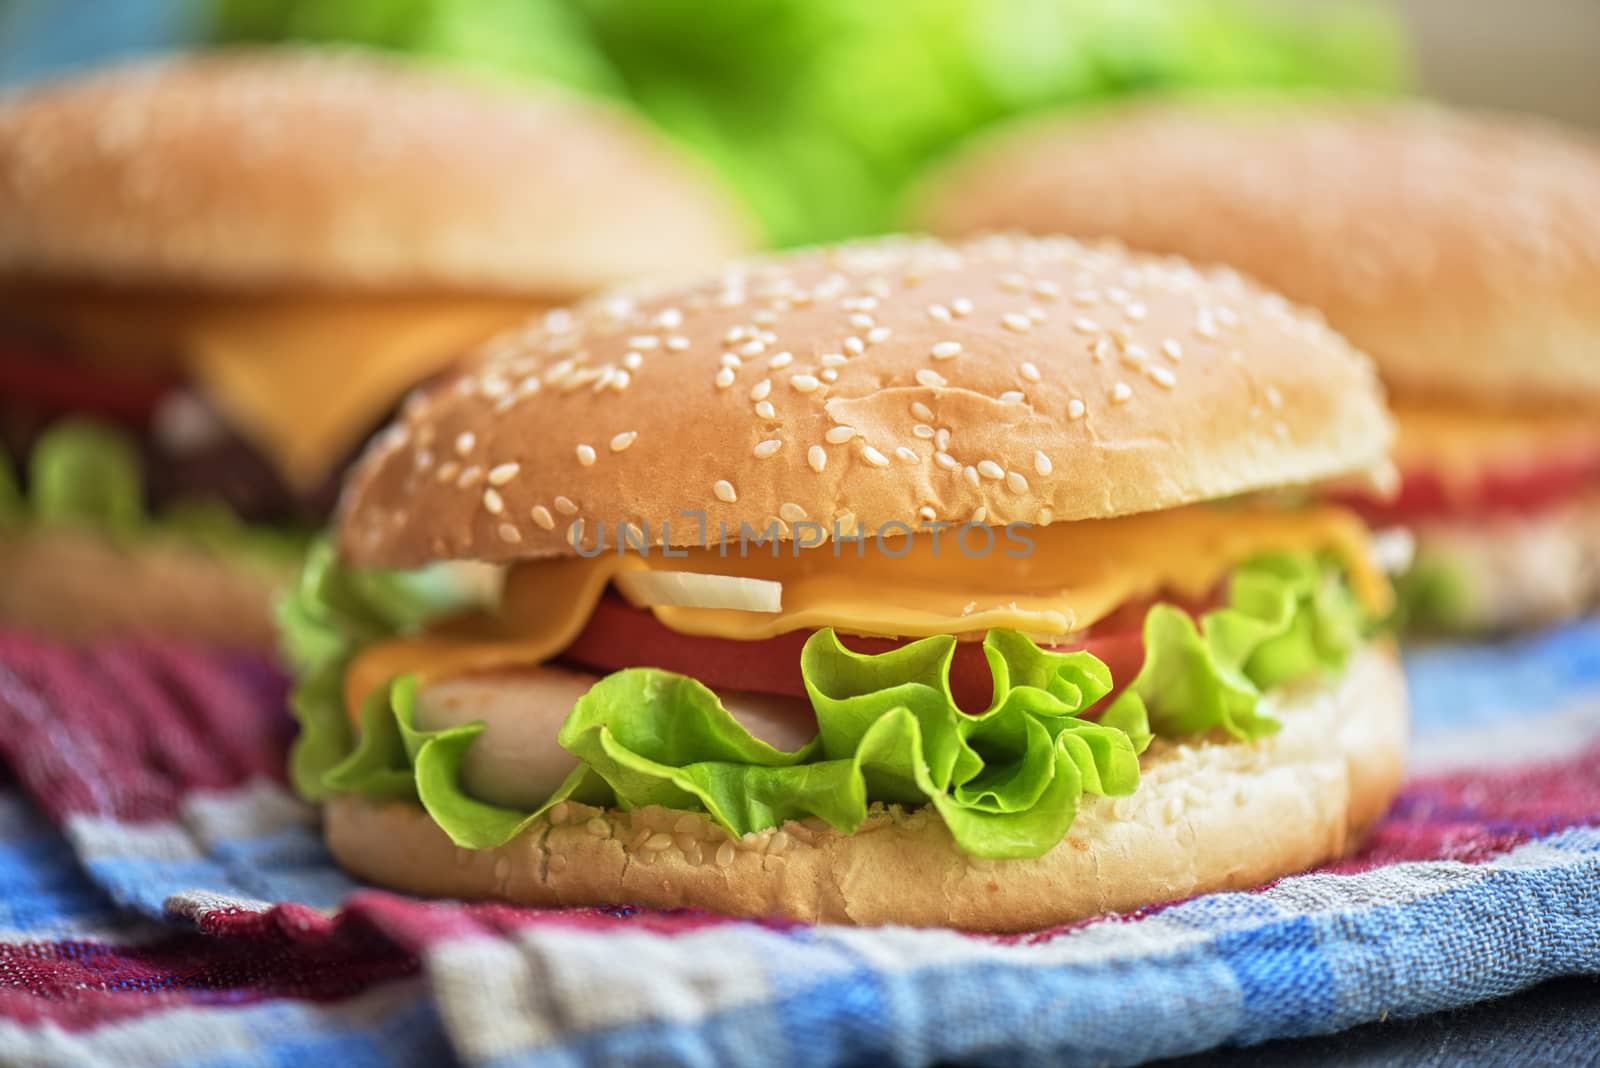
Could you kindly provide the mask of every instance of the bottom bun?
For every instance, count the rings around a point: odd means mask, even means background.
[[[1182,744],[1157,740],[1142,758],[1143,779],[1135,795],[1124,798],[1087,797],[1067,838],[1043,858],[992,862],[962,854],[932,809],[877,808],[857,833],[845,835],[812,818],[737,839],[700,814],[656,808],[605,811],[571,803],[555,805],[547,819],[500,849],[460,850],[416,804],[340,796],[326,806],[326,836],[335,858],[352,873],[378,884],[426,896],[492,898],[541,907],[630,903],[655,908],[695,907],[740,916],[779,916],[811,922],[945,926],[996,932],[1031,930],[1211,891],[1252,886],[1344,855],[1391,802],[1402,777],[1407,730],[1403,676],[1392,648],[1364,648],[1336,681],[1298,685],[1270,695],[1285,727],[1270,739],[1248,744],[1216,738]]]
[[[1528,628],[1565,621],[1600,605],[1600,489],[1534,515],[1423,524],[1416,529],[1418,563],[1451,575],[1462,587],[1460,601],[1451,605],[1447,615],[1430,615],[1419,621],[1423,629],[1477,632]]]
[[[272,607],[276,593],[293,580],[293,568],[274,568],[253,559],[244,562],[173,538],[145,538],[121,543],[93,530],[57,526],[36,526],[0,532],[0,623],[77,640],[117,634],[148,634],[198,640],[220,645],[271,651],[276,643]]]

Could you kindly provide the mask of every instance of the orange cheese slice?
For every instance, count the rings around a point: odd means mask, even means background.
[[[685,557],[608,552],[591,559],[569,557],[520,563],[509,572],[498,613],[454,620],[426,634],[371,646],[358,655],[346,677],[346,696],[351,708],[395,675],[413,673],[428,681],[488,670],[537,664],[559,653],[578,635],[612,578],[625,568],[679,570],[775,580],[783,583],[782,610],[772,613],[680,607],[652,607],[660,623],[685,634],[756,641],[792,631],[831,627],[854,634],[909,638],[938,634],[978,635],[992,628],[1014,628],[1046,641],[1079,632],[1131,601],[1170,591],[1186,597],[1204,596],[1240,562],[1268,551],[1330,552],[1341,561],[1358,596],[1377,614],[1389,607],[1389,585],[1373,561],[1365,526],[1349,513],[1328,506],[1297,511],[1253,511],[1196,506],[1129,517],[993,531],[990,549],[981,530],[972,530],[963,547],[957,530],[886,539],[884,543],[841,541],[796,551],[790,543],[749,547],[744,557],[731,542],[726,557],[716,547],[688,550]]]

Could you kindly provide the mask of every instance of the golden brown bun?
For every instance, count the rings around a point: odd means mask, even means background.
[[[1370,363],[1315,318],[1231,274],[1074,242],[994,239],[957,247],[898,238],[737,264],[702,286],[600,300],[491,342],[459,378],[411,400],[398,423],[377,437],[345,486],[340,533],[342,551],[361,565],[407,566],[443,558],[509,559],[570,552],[568,538],[582,520],[593,543],[598,521],[639,523],[656,542],[667,519],[674,544],[696,544],[703,536],[684,510],[704,510],[713,541],[718,522],[756,527],[802,519],[878,531],[888,523],[1075,520],[1139,512],[1381,468],[1391,434]]]
[[[391,888],[428,896],[505,899],[523,905],[564,906],[627,903],[656,908],[691,907],[744,916],[781,916],[812,922],[946,926],[988,931],[1023,931],[1207,892],[1252,886],[1344,855],[1388,806],[1403,776],[1407,718],[1402,673],[1391,648],[1370,648],[1359,653],[1337,683],[1307,683],[1276,695],[1286,727],[1272,739],[1250,744],[1215,739],[1186,746],[1157,741],[1144,756],[1141,786],[1129,799],[1087,798],[1066,840],[1037,861],[981,861],[959,851],[932,810],[878,810],[855,835],[843,835],[812,819],[736,840],[700,814],[664,810],[604,811],[568,803],[504,848],[479,851],[458,850],[418,805],[341,796],[327,804],[325,831],[338,862],[358,876]]]
[[[1231,265],[1325,314],[1331,324],[1375,358],[1396,393],[1451,396],[1481,404],[1600,404],[1600,147],[1582,136],[1527,119],[1458,114],[1419,105],[1258,102],[1132,106],[1096,116],[1030,122],[981,143],[929,182],[918,222],[936,233],[958,236],[995,228],[1118,238],[1134,247]]]
[[[276,569],[256,561],[241,562],[171,539],[148,538],[119,545],[96,531],[52,526],[0,531],[0,625],[14,625],[76,640],[116,634],[150,634],[270,652],[276,645],[272,608],[275,594],[293,580],[293,568]]]
[[[495,88],[359,52],[217,52],[145,62],[14,94],[0,108],[0,274],[121,284],[243,287],[448,288],[568,295],[627,278],[676,273],[714,263],[750,247],[750,231],[725,192],[641,124],[603,105],[561,95]]]

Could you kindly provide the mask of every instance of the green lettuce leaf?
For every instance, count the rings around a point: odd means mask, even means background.
[[[330,540],[323,538],[310,547],[298,581],[277,604],[280,651],[299,681],[289,703],[301,730],[290,752],[289,773],[295,788],[308,799],[319,800],[330,792],[351,791],[377,796],[396,796],[388,779],[367,777],[380,756],[392,757],[399,751],[384,748],[383,735],[393,718],[386,695],[369,703],[363,714],[359,748],[344,708],[343,679],[349,660],[361,646],[421,627],[427,621],[474,603],[477,592],[455,580],[447,566],[408,572],[354,569],[339,563]],[[403,769],[392,761],[381,768]]]
[[[188,501],[176,503],[153,515],[146,509],[139,450],[133,438],[122,430],[86,419],[63,419],[52,424],[35,442],[27,459],[27,488],[25,492],[10,459],[0,453],[0,526],[32,523],[88,526],[116,538],[173,538],[249,564],[285,571],[298,565],[311,538],[307,531],[245,523],[218,501]]]
[[[338,684],[347,655],[361,642],[414,627],[438,607],[412,598],[400,576],[359,574],[339,565],[323,546],[285,612],[286,630],[325,620],[322,639],[299,645],[310,669],[295,698],[304,731],[296,752],[296,785],[310,798],[343,791],[416,799],[459,846],[481,849],[504,844],[562,799],[629,808],[651,805],[702,812],[740,836],[811,816],[847,833],[860,827],[873,803],[934,806],[961,848],[977,857],[1012,858],[1040,856],[1065,837],[1084,794],[1127,795],[1138,787],[1138,757],[1154,734],[1178,736],[1223,729],[1240,738],[1262,737],[1280,727],[1261,696],[1282,683],[1342,667],[1367,625],[1335,566],[1309,555],[1259,556],[1235,570],[1225,605],[1194,620],[1169,604],[1154,606],[1145,620],[1146,664],[1116,699],[1102,706],[1114,683],[1107,666],[1089,653],[1043,650],[1019,632],[992,630],[982,646],[994,682],[990,704],[980,715],[962,714],[949,691],[949,670],[957,643],[950,637],[926,638],[877,656],[852,652],[828,629],[812,635],[802,651],[801,670],[817,721],[817,735],[797,751],[778,750],[751,735],[702,683],[648,667],[619,671],[600,680],[578,701],[559,731],[558,742],[580,760],[572,776],[534,812],[503,808],[471,797],[460,784],[464,757],[485,728],[479,722],[431,732],[417,726],[415,680],[403,677],[367,701],[359,734],[350,730]]]
[[[1231,579],[1226,606],[1203,614],[1197,627],[1194,619],[1172,605],[1153,605],[1144,622],[1145,659],[1140,671],[1113,705],[1113,715],[1132,714],[1135,706],[1143,709],[1156,733],[1167,735],[1197,734],[1219,728],[1240,739],[1254,739],[1276,732],[1281,724],[1260,699],[1266,690],[1319,673],[1339,671],[1366,633],[1365,614],[1335,568],[1308,554],[1272,554],[1254,558],[1237,569]]]

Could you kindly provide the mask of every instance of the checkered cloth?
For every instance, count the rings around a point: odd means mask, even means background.
[[[1364,853],[1321,872],[1288,878],[1255,892],[1211,895],[1020,937],[985,937],[942,931],[825,928],[623,908],[551,911],[421,902],[356,886],[329,863],[310,812],[283,785],[280,763],[292,729],[283,712],[283,680],[260,662],[165,645],[120,643],[75,653],[26,636],[0,634],[0,751],[11,771],[0,797],[0,1061],[67,1065],[540,1064],[615,1063],[1006,1063],[1041,1055],[1061,1064],[1125,1064],[1228,1044],[1327,1032],[1390,1015],[1423,1014],[1515,991],[1555,975],[1600,972],[1600,621],[1511,645],[1436,648],[1410,657],[1418,736],[1413,780]]]

